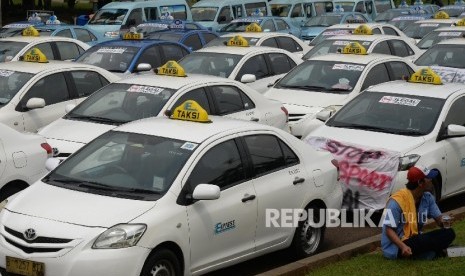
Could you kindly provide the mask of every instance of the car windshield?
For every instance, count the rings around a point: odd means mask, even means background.
[[[293,89],[304,90],[310,92],[347,94],[353,90],[365,67],[363,64],[350,63],[338,61],[307,60],[296,67],[281,79],[274,87],[280,89]]]
[[[0,28],[0,38],[3,38],[15,36],[21,36],[22,32],[24,28],[19,28],[7,27],[4,27]]]
[[[334,6],[338,6],[339,5],[344,11],[348,12],[353,11],[355,3],[356,2],[334,2]]]
[[[424,37],[425,35],[438,28],[443,27],[449,26],[452,24],[450,23],[433,23],[435,22],[427,23],[420,23],[416,22],[418,23],[411,24],[405,28],[403,32],[409,37],[416,39],[420,39]]]
[[[465,68],[465,50],[463,45],[457,45],[437,44],[429,49],[418,58],[415,62],[416,65],[423,66],[440,66],[458,68]]]
[[[125,17],[128,12],[128,9],[100,9],[90,20],[88,23],[90,25],[122,25],[123,21]]]
[[[401,17],[397,17],[388,22],[388,24],[390,24],[394,26],[403,31],[406,27],[414,23],[419,20],[423,20],[427,18],[423,17],[418,17],[412,16],[414,17],[405,18]]]
[[[12,60],[27,44],[26,42],[3,41],[2,41],[0,43],[0,62],[7,62]]]
[[[105,69],[112,72],[121,73],[126,72],[134,57],[139,50],[140,49],[136,47],[122,46],[105,46],[95,46],[89,49],[78,58],[75,62],[80,62],[97,66]]]
[[[227,43],[232,37],[230,36],[220,36],[222,37],[218,37],[212,40],[203,47],[220,46],[225,46]],[[249,45],[251,46],[255,46],[259,40],[259,38],[249,37],[242,37],[247,40]]]
[[[157,200],[168,191],[177,175],[193,152],[193,148],[185,145],[197,145],[189,142],[169,138],[133,133],[110,131],[95,139],[65,161],[54,171],[42,180],[46,183],[69,189],[115,197],[119,197],[140,200]]]
[[[253,22],[253,23],[257,23],[259,26],[262,21],[263,20],[253,20],[255,21],[248,21],[232,22],[227,25],[220,30],[220,32],[245,32],[247,26],[248,26]]]
[[[450,17],[457,17],[461,15],[465,10],[465,7],[449,6],[451,7],[443,7],[438,11],[443,11],[447,13],[449,16]]]
[[[67,114],[64,118],[78,120],[117,125],[144,118],[157,116],[167,102],[175,92],[175,90],[159,87],[118,83],[112,83],[97,91]]]
[[[377,15],[375,19],[376,22],[383,22],[388,21],[396,17],[403,15],[408,15],[408,10],[400,9],[396,9],[394,10],[389,10],[384,12]]]
[[[286,17],[287,17],[289,13],[292,6],[291,4],[271,4],[271,12],[273,16]]]
[[[465,31],[455,30],[448,30],[446,31],[435,31],[431,32],[425,36],[422,40],[417,43],[417,46],[421,49],[427,49],[435,45],[439,42],[447,39],[458,38],[462,38],[465,33]]]
[[[356,42],[362,45],[367,49],[369,48],[372,43],[371,41],[367,41],[345,40],[337,40],[329,39],[331,40],[326,40],[318,44],[303,56],[303,59],[309,59],[313,57],[314,57],[331,53],[342,53],[343,48],[348,44],[352,42]]]
[[[191,10],[193,21],[213,21],[215,20],[218,9],[218,7],[192,7]]]
[[[183,34],[179,33],[167,32],[161,31],[159,32],[155,32],[148,34],[146,38],[149,39],[158,39],[162,40],[175,42],[179,42],[183,36]]]
[[[336,29],[332,29],[326,30],[321,33],[312,40],[309,45],[314,46],[330,37],[338,35],[344,35],[351,34],[351,33],[353,29],[342,28],[338,29],[340,28]]]
[[[179,61],[179,63],[184,69],[186,73],[200,74],[218,76],[228,78],[231,73],[234,69],[240,60],[241,60],[242,56],[238,55],[221,53],[201,52],[194,52],[184,57],[184,58]]]
[[[346,128],[359,129],[403,135],[414,136],[422,136],[431,132],[436,124],[438,118],[444,104],[445,100],[443,99],[410,95],[385,93],[363,92],[340,109],[326,124],[328,126]]]
[[[0,69],[0,107],[1,107],[8,103],[16,94],[34,75],[34,74],[20,72],[2,69]]]
[[[305,25],[307,27],[316,27],[321,26],[326,27],[331,26],[337,24],[339,24],[342,18],[342,15],[333,15],[329,16],[319,16],[313,17],[306,22]]]

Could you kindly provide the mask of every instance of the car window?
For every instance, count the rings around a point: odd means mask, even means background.
[[[278,31],[285,30],[289,30],[290,28],[290,27],[284,20],[280,19],[275,19],[276,25],[277,25],[277,29]]]
[[[66,81],[63,73],[57,73],[45,77],[36,82],[26,93],[21,101],[24,106],[30,98],[41,98],[45,100],[45,105],[50,105],[69,100],[70,98]]]
[[[141,8],[136,8],[131,11],[127,19],[126,20],[125,25],[128,27],[136,26],[142,23],[143,22],[143,18],[142,17],[143,13]]]
[[[236,80],[240,81],[240,80],[244,74],[251,74],[255,75],[257,80],[269,76],[269,72],[266,63],[265,59],[263,55],[256,55],[248,60],[244,63],[236,78]]]
[[[266,16],[267,14],[267,6],[265,1],[261,2],[249,3],[244,4],[247,16]]]
[[[381,30],[378,28],[373,28],[372,30],[373,34],[382,34]]]
[[[389,35],[399,36],[399,35],[393,28],[389,27],[383,27],[384,34]]]
[[[372,53],[385,54],[390,55],[392,54],[389,46],[387,41],[383,41],[374,46]]]
[[[280,53],[270,53],[268,55],[270,59],[271,63],[271,67],[274,74],[281,74],[289,72],[295,65],[296,64],[292,65],[289,60],[287,56],[287,55]]]
[[[197,34],[193,34],[191,35],[190,35],[184,40],[183,44],[188,47],[191,47],[193,51],[194,50],[197,50],[201,48],[202,48],[202,44],[200,38]]]
[[[215,34],[207,33],[202,33],[203,37],[204,37],[205,43],[207,43],[216,38],[218,36],[213,35]]]
[[[275,28],[273,20],[265,20],[265,21],[262,26],[263,27],[261,27],[263,31],[267,31],[272,32],[276,31],[276,28]]]
[[[145,16],[148,21],[153,20],[159,19],[158,18],[157,7],[145,7],[144,10]]]
[[[292,38],[288,37],[279,37],[277,38],[279,45],[280,43],[281,48],[290,52],[295,52],[302,51],[302,49]]]
[[[269,38],[262,42],[260,46],[265,46],[269,47],[278,48],[278,45],[275,39],[276,38]]]
[[[71,76],[73,80],[79,97],[86,97],[90,95],[94,92],[109,83],[107,82],[102,82],[103,77],[99,73],[91,71],[72,71]]]
[[[158,46],[153,46],[144,50],[143,52],[138,59],[136,67],[141,63],[146,63],[151,64],[152,68],[156,68],[162,65],[163,64],[161,60],[160,54]]]
[[[394,55],[401,57],[404,57],[409,56],[414,54],[413,50],[403,41],[399,40],[392,40],[388,43],[390,43],[394,51]]]
[[[375,66],[369,71],[362,86],[361,91],[365,90],[367,88],[370,86],[390,81],[387,69],[384,63]]]
[[[302,8],[302,4],[300,3],[295,5],[291,12],[291,18],[296,17],[302,17],[304,16]]]
[[[71,60],[76,58],[80,55],[79,46],[74,43],[70,42],[56,42],[56,45],[60,54],[61,60]]]
[[[449,110],[445,120],[445,126],[449,125],[450,124],[455,124],[463,126],[465,126],[465,116],[464,111],[465,101],[465,97],[462,97],[458,99],[454,101],[454,102]]]
[[[52,47],[50,43],[42,43],[35,45],[34,48],[38,48],[47,58],[48,59],[52,60],[56,59],[56,58],[53,53]]]
[[[225,115],[245,110],[251,109],[255,107],[251,100],[241,91],[237,88],[232,86],[220,85],[215,86],[211,86],[212,96],[215,102],[217,109],[217,115]]]
[[[193,100],[197,102],[200,106],[205,109],[208,114],[212,114],[209,102],[204,88],[197,88],[186,93],[181,96],[172,107],[172,110],[186,101],[189,100]]]
[[[87,42],[96,41],[97,39],[95,36],[88,31],[83,29],[77,28],[75,30],[76,35],[78,40],[85,42]]]
[[[245,180],[246,178],[244,166],[240,157],[238,149],[235,140],[229,140],[213,147],[206,152],[200,159],[194,168],[189,178],[186,183],[187,189],[192,193],[194,189],[198,184],[211,184],[219,186],[222,190],[228,188]]]
[[[223,7],[220,12],[218,16],[218,23],[227,23],[231,21],[232,20],[231,13],[229,6],[227,7]]]
[[[160,45],[160,48],[164,55],[165,59],[165,60],[161,62],[163,63],[169,60],[173,60],[177,61],[181,59],[185,54],[185,52],[183,52],[181,47],[177,45]]]
[[[406,63],[398,61],[392,61],[394,62],[390,62],[386,63],[386,64],[390,70],[391,80],[400,80],[410,76],[413,71]]]
[[[64,37],[73,38],[72,34],[70,30],[71,29],[64,29],[66,30],[62,30],[56,33],[55,36],[56,36]]]

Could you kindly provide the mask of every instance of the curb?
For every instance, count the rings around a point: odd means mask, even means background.
[[[334,263],[340,261],[349,259],[357,255],[371,252],[380,247],[381,234],[378,234],[334,249],[290,263],[286,265],[256,275],[259,276],[303,276],[314,270]],[[453,216],[456,221],[465,218],[465,206],[443,213]],[[435,222],[431,220],[425,225],[424,229],[432,229],[436,227]]]

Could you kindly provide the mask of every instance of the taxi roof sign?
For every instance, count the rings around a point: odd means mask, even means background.
[[[434,19],[448,19],[450,18],[448,14],[449,13],[447,13],[444,11],[439,11],[434,15]]]
[[[32,26],[30,26],[26,28],[22,31],[22,36],[40,36],[39,31],[35,28]]]
[[[437,85],[441,85],[442,83],[441,77],[437,74],[430,68],[425,68],[419,70],[413,74],[411,76],[408,81],[410,82],[417,83],[432,84]]]
[[[246,27],[245,31],[248,32],[262,32],[262,28],[256,23],[254,22],[250,24]]]
[[[143,34],[136,31],[136,28],[132,27],[130,30],[123,35],[123,40],[139,40],[143,39]]]
[[[237,35],[228,40],[228,41],[226,45],[229,46],[235,46],[244,47],[248,47],[249,45],[248,41],[243,37],[239,35]]]
[[[48,61],[47,57],[37,48],[34,48],[29,51],[25,53],[23,57],[23,61],[30,62],[43,63],[47,63]]]
[[[345,54],[350,54],[363,55],[367,55],[367,51],[365,47],[364,47],[358,42],[351,42],[345,46],[342,50],[342,53]]]
[[[457,22],[456,21],[456,26],[465,26],[465,18],[462,18],[462,19]]]
[[[353,34],[362,35],[371,35],[373,34],[372,30],[368,25],[364,24],[361,25],[354,29]]]
[[[188,100],[183,103],[174,109],[174,110],[170,117],[172,119],[197,122],[204,123],[209,123],[212,121],[208,118],[208,114],[205,109],[202,108],[196,101],[192,100]]]
[[[182,66],[179,65],[176,61],[170,60],[162,66],[157,68],[154,72],[158,75],[163,75],[181,77],[186,77],[186,75],[185,71]]]

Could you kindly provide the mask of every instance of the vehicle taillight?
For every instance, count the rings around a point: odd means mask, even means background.
[[[53,150],[51,146],[47,143],[42,143],[41,146],[47,153],[48,157],[52,157],[53,155]]]
[[[281,106],[281,110],[285,113],[286,117],[286,122],[290,121],[289,120],[289,114],[287,109],[283,106],[282,108]]]

